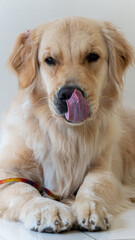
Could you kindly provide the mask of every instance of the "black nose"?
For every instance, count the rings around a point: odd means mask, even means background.
[[[68,100],[70,98],[75,89],[77,89],[81,91],[84,97],[84,93],[79,87],[75,86],[65,86],[63,87],[59,90],[59,91],[57,95],[59,100],[63,103],[67,102],[65,101]]]
[[[62,103],[66,103],[64,102],[69,99],[74,91],[75,89],[75,87],[68,86],[68,87],[65,86],[61,88],[58,93],[58,98]]]
[[[55,100],[55,104],[59,113],[62,114],[66,113],[67,111],[67,107],[66,100],[68,100],[71,96],[75,89],[77,89],[81,91],[84,97],[84,93],[79,87],[75,86],[66,86],[66,85],[62,87],[57,93],[57,98]]]

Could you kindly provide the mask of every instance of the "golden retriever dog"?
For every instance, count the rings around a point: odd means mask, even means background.
[[[107,230],[110,226],[114,215],[133,205],[132,201],[135,196],[135,114],[124,109],[120,104],[123,86],[123,76],[127,67],[134,62],[134,52],[131,46],[121,33],[109,22],[99,22],[81,17],[70,17],[43,24],[35,29],[22,34],[18,37],[13,50],[9,59],[10,68],[14,71],[18,78],[19,90],[10,107],[3,117],[1,132],[0,155],[0,180],[11,178],[25,178],[47,188],[60,197],[61,201],[57,201],[39,192],[36,188],[23,182],[5,183],[0,185],[0,216],[4,219],[23,222],[26,227],[41,232],[59,232],[76,228],[91,231]]]

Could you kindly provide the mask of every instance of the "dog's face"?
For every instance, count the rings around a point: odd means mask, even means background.
[[[63,20],[58,20],[49,24],[43,25],[30,33],[21,35],[10,58],[10,64],[17,73],[20,80],[20,87],[23,88],[29,87],[32,83],[34,90],[36,87],[36,94],[39,90],[42,99],[44,94],[47,97],[50,111],[53,116],[74,125],[81,124],[96,117],[104,108],[112,107],[113,103],[117,98],[119,94],[119,89],[122,84],[122,76],[127,66],[131,63],[133,56],[132,50],[128,42],[124,39],[122,35],[115,30],[109,23],[100,23],[82,18],[68,18]],[[21,46],[17,53],[16,48],[17,44]],[[38,97],[38,102],[40,97]]]
[[[91,118],[97,110],[99,105],[99,100],[102,89],[103,88],[108,75],[108,57],[106,45],[104,40],[97,25],[94,22],[80,21],[76,19],[72,21],[65,21],[63,22],[59,21],[49,27],[44,33],[42,37],[40,46],[39,51],[39,60],[40,68],[43,84],[46,87],[49,99],[49,105],[52,112],[57,115],[63,117],[67,120],[65,116],[67,111],[71,111],[70,115],[72,115],[72,111],[77,107],[77,100],[71,97],[75,89],[81,92],[82,96],[75,96],[79,98],[80,105],[82,104],[87,112],[87,103],[89,108],[87,116],[80,110],[76,111],[76,116],[69,116],[69,122],[71,120],[74,124],[82,122],[85,118],[89,117]],[[69,100],[69,105],[67,108],[67,100],[71,98],[72,104]],[[88,102],[83,101],[84,97]],[[80,98],[82,97],[82,101]]]

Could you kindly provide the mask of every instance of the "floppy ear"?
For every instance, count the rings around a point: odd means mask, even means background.
[[[16,41],[15,45],[11,54],[8,60],[8,64],[11,69],[15,72],[19,80],[19,87],[21,88],[25,88],[29,86],[33,81],[36,75],[37,56],[38,44],[34,39],[35,37],[34,29],[32,32],[28,31],[19,35]]]
[[[111,23],[107,22],[103,22],[102,27],[102,32],[106,42],[108,50],[108,56],[109,68],[109,76],[118,83],[119,86],[121,86],[123,82],[122,79],[122,77],[125,72],[125,71],[129,65],[131,65],[135,59],[134,56],[134,51],[131,45],[130,44],[120,32],[116,30],[116,29]]]

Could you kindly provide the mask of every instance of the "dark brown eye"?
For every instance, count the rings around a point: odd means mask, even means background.
[[[45,62],[49,65],[55,65],[56,63],[54,59],[51,57],[49,57],[45,59]]]
[[[100,57],[98,54],[94,53],[90,53],[86,58],[89,63],[94,62],[96,62]]]

